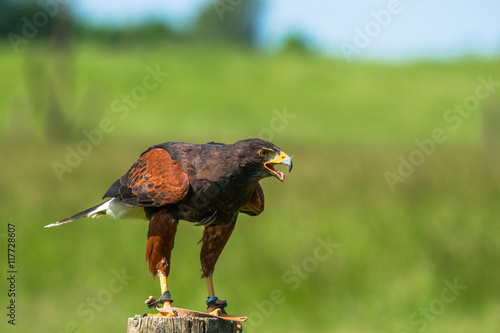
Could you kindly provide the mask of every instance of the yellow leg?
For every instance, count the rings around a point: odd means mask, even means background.
[[[212,275],[210,275],[204,279],[206,279],[206,280],[208,295],[208,299],[215,298],[215,294],[213,284],[213,280]],[[213,315],[218,316],[220,315],[221,311],[217,306],[213,306],[215,307],[209,307],[208,312]]]
[[[167,276],[162,272],[158,269],[158,274],[160,282],[161,292],[162,294],[168,290]],[[161,312],[157,314],[150,314],[147,316],[160,316],[173,317],[177,317],[178,315],[176,311],[171,311],[167,312]],[[171,300],[167,300],[163,301],[163,308],[170,308],[171,304]]]
[[[212,275],[210,275],[204,279],[206,279],[206,281],[208,294],[208,298],[209,300],[213,298],[215,298],[215,305],[212,306],[207,309],[207,312],[215,316],[220,316],[226,314],[227,316],[227,314],[224,309],[224,307],[228,304],[224,301],[219,301],[215,295],[213,283],[213,279]],[[241,322],[237,322],[237,332],[241,332],[242,330],[242,324]]]
[[[167,278],[162,272],[158,271],[159,279],[160,279],[161,293],[162,294],[166,291],[168,290]],[[171,302],[171,301],[166,300],[168,301],[164,301],[163,306],[166,307],[170,306]]]
[[[214,289],[213,284],[212,275],[206,277],[206,281],[208,293],[208,297],[210,298],[215,297]]]
[[[213,315],[218,316],[222,313],[225,313],[224,308],[226,306],[226,302],[224,301],[218,300],[218,299],[215,295],[213,284],[213,280],[212,275],[210,275],[204,279],[206,279],[206,280],[208,295],[207,303],[208,307],[207,312]]]

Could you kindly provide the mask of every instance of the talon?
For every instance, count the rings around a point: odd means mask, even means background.
[[[169,317],[178,317],[178,312],[175,310],[169,312],[164,316]]]
[[[218,316],[220,315],[220,309],[212,308],[212,307],[208,309],[207,309],[206,313],[211,315]]]
[[[170,317],[178,317],[179,315],[177,311],[171,308],[170,304],[167,304],[166,306],[160,307],[157,306],[156,308],[159,312],[158,314],[152,315],[151,316]]]
[[[177,317],[179,316],[177,311],[174,310],[167,313],[168,312],[161,312],[157,314],[146,314],[142,317]]]

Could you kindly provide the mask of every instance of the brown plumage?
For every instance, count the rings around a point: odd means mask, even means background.
[[[146,261],[149,261],[149,269],[155,276],[158,270],[163,270],[166,276],[168,276],[170,269],[170,260],[171,252],[174,246],[174,242],[176,231],[177,231],[178,221],[174,219],[167,213],[159,213],[152,216],[149,223],[149,227],[147,235],[146,254]],[[157,267],[162,260],[165,260],[166,266],[164,267]]]
[[[292,167],[291,159],[274,144],[260,139],[247,139],[228,145],[215,143],[195,144],[180,142],[168,142],[153,146],[143,153],[133,166],[108,189],[103,198],[112,198],[106,202],[49,226],[57,225],[85,216],[94,217],[105,214],[114,218],[136,216],[142,211],[150,222],[147,236],[146,255],[151,273],[165,279],[169,275],[171,264],[170,260],[179,219],[204,226],[200,257],[202,269],[202,276],[210,280],[216,263],[234,228],[239,213],[245,213],[252,216],[258,215],[264,210],[264,194],[259,182],[262,178],[274,176],[283,182],[284,176],[282,172],[274,169],[275,164],[285,164],[290,171]]]

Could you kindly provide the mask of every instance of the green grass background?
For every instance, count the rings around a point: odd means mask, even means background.
[[[259,217],[242,216],[217,265],[214,278],[217,295],[228,300],[230,314],[251,316],[245,328],[250,332],[496,332],[500,326],[500,313],[498,265],[500,261],[498,150],[485,148],[485,141],[498,139],[499,124],[490,123],[487,110],[500,111],[498,91],[480,104],[456,130],[442,119],[445,111],[474,93],[480,76],[500,81],[500,60],[463,59],[459,61],[398,64],[353,63],[311,55],[257,53],[247,49],[206,48],[183,45],[145,46],[113,49],[88,43],[74,45],[66,64],[56,54],[32,44],[16,55],[8,44],[0,45],[0,82],[1,142],[0,203],[3,224],[0,239],[5,264],[7,222],[17,225],[17,326],[10,326],[4,313],[0,328],[21,332],[125,332],[127,317],[147,312],[143,302],[149,295],[159,296],[159,282],[152,279],[144,262],[147,225],[145,221],[82,220],[50,230],[42,227],[96,204],[112,182],[126,172],[142,151],[154,144],[167,141],[227,142],[261,135],[271,128],[277,110],[294,116],[272,133],[272,141],[293,157],[294,169],[282,184],[273,178],[261,181],[266,195],[266,211]],[[178,229],[169,284],[176,306],[203,310],[206,292],[198,261],[202,229],[183,222]],[[449,137],[392,192],[383,174],[397,171],[400,156],[407,158],[417,147],[414,141],[428,139],[435,128],[442,128]],[[54,161],[65,163],[67,145],[75,149],[84,138],[81,129],[94,130],[103,118],[109,118],[115,128],[59,182],[52,166]],[[142,83],[147,66],[170,73],[124,120],[110,108],[113,101]],[[50,139],[57,133],[47,133],[47,96],[52,86],[70,124],[78,124],[71,139]],[[319,238],[337,243],[337,248],[302,278],[296,290],[282,275],[314,257]],[[448,280],[468,287],[450,303],[439,303]],[[119,292],[109,293],[114,270],[134,277]],[[3,313],[8,303],[6,277],[0,282]],[[282,303],[268,306],[274,290],[283,292]],[[427,318],[420,311],[431,308]],[[97,298],[96,309],[88,305]]]

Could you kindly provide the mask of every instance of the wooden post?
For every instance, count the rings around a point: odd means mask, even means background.
[[[236,322],[215,318],[185,317],[144,317],[137,316],[128,319],[127,333],[211,333],[235,333],[237,329],[236,326]]]

